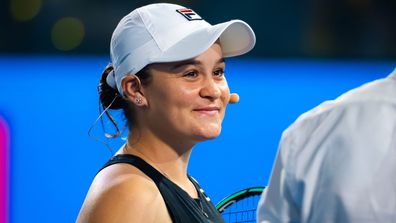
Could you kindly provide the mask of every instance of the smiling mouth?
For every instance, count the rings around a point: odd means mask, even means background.
[[[212,115],[218,114],[220,112],[220,108],[216,107],[211,107],[209,108],[204,108],[194,109],[193,111],[201,113],[201,114]]]

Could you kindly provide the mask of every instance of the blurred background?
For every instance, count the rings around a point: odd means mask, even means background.
[[[0,9],[0,126],[0,222],[74,222],[89,186],[97,171],[111,155],[106,146],[96,140],[103,139],[100,124],[92,125],[98,116],[97,84],[102,71],[109,61],[109,46],[111,35],[119,20],[133,9],[157,1],[95,0],[3,0]],[[241,97],[240,103],[229,106],[221,135],[218,139],[198,144],[194,150],[188,170],[201,184],[215,204],[233,192],[249,187],[267,184],[281,134],[299,115],[326,100],[333,99],[342,93],[369,81],[387,76],[396,66],[396,0],[308,0],[302,1],[280,0],[222,1],[192,0],[187,1],[166,1],[191,8],[207,21],[214,24],[232,19],[242,19],[251,25],[257,36],[257,46],[247,55],[227,60],[226,74],[232,92],[237,92]],[[114,151],[123,144],[123,140],[106,141]],[[93,125],[93,138],[86,133]]]
[[[253,27],[257,35],[258,41],[254,51],[249,55],[257,57],[281,57],[372,58],[379,59],[396,57],[396,12],[396,1],[390,0],[306,0],[302,1],[282,0],[277,1],[273,0],[223,1],[225,0],[209,1],[202,0],[178,1],[174,0],[169,2],[183,5],[193,9],[209,22],[213,24],[237,18],[243,19]],[[5,53],[25,53],[35,54],[40,53],[107,54],[111,34],[120,19],[134,8],[159,1],[94,0],[4,0],[5,7],[2,7],[1,20],[0,50]]]

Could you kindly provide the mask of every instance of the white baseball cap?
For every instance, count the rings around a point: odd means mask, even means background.
[[[211,25],[192,10],[179,5],[164,3],[157,3],[144,6],[136,9],[122,19],[114,31],[112,37],[110,47],[111,58],[114,69],[107,77],[107,83],[112,87],[118,90],[120,94],[124,94],[120,82],[125,75],[135,74],[146,66],[153,63],[173,62],[191,59],[203,53],[208,49],[219,39],[222,51],[224,57],[230,57],[244,54],[251,50],[254,46],[256,41],[254,32],[248,24],[240,20],[233,20],[215,25]]]

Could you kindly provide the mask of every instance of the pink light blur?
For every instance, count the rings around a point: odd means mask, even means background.
[[[9,136],[9,131],[7,123],[4,118],[0,116],[0,223],[7,223],[8,221],[8,198],[9,200],[8,193],[8,155],[9,141],[10,137]]]

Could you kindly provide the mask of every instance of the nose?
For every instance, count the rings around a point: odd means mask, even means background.
[[[205,78],[205,80],[203,82],[202,87],[200,91],[200,96],[204,98],[206,98],[210,100],[214,100],[220,97],[221,95],[221,84],[216,82],[217,81],[212,78]]]

